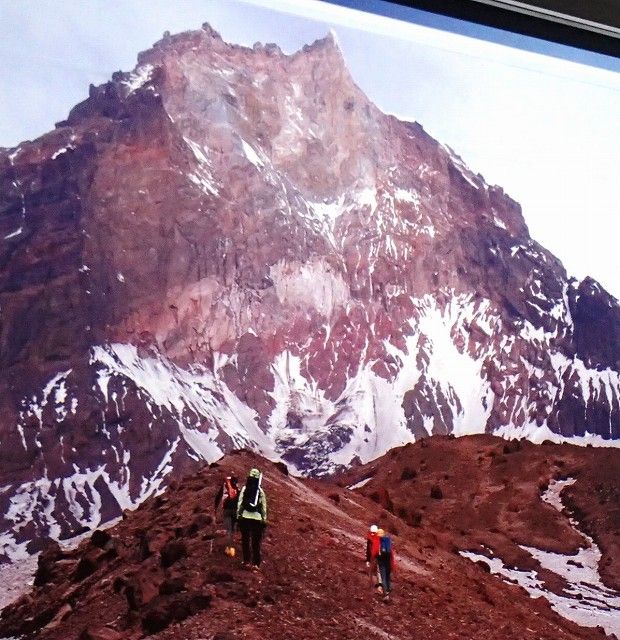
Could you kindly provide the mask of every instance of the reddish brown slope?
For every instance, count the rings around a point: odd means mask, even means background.
[[[288,639],[343,638],[446,638],[570,640],[602,637],[598,631],[582,629],[555,615],[544,601],[531,601],[522,589],[507,584],[449,550],[450,532],[439,532],[429,516],[420,528],[412,528],[368,498],[332,484],[317,481],[303,482],[287,476],[273,465],[249,453],[233,455],[172,487],[160,497],[150,499],[110,531],[111,538],[98,533],[72,553],[60,554],[47,553],[38,573],[39,587],[3,612],[0,634],[30,633],[43,640],[138,638],[169,624],[157,637],[168,640],[208,638]],[[232,560],[223,555],[224,539],[209,517],[214,494],[226,469],[243,475],[254,464],[263,467],[270,508],[270,526],[264,545],[265,563],[258,575],[241,568],[239,558]],[[380,521],[393,532],[399,559],[393,601],[385,606],[372,594],[363,562],[364,532],[369,521]],[[448,506],[448,499],[437,503]]]
[[[593,537],[602,550],[601,575],[610,587],[620,589],[620,450],[545,443],[541,446],[525,441],[507,442],[492,436],[476,435],[455,439],[449,436],[436,436],[392,451],[385,456],[345,474],[340,484],[350,485],[365,478],[373,477],[358,492],[379,502],[414,526],[439,532],[444,545],[456,544],[459,549],[475,549],[483,545],[492,549],[507,562],[523,568],[533,568],[536,564],[518,545],[523,544],[560,553],[572,553],[585,542],[571,527],[567,517],[539,499],[551,478],[576,478],[576,483],[564,490],[562,497],[583,530]]]

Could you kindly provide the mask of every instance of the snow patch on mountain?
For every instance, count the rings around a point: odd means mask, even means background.
[[[620,607],[620,597],[606,595],[591,589],[581,584],[576,584],[567,595],[563,596],[554,593],[546,588],[544,582],[539,579],[536,571],[523,571],[507,567],[498,557],[490,558],[485,555],[469,551],[459,551],[460,555],[474,562],[483,562],[489,566],[491,573],[501,575],[509,582],[517,584],[524,588],[532,598],[544,597],[554,610],[560,615],[582,626],[593,627],[601,625],[608,633],[620,633],[619,615]],[[585,597],[580,598],[578,594],[583,594],[585,589]],[[565,561],[573,558],[564,556]]]
[[[465,321],[471,322],[476,316],[476,307],[473,301],[453,299],[444,309],[439,308],[433,298],[427,298],[420,303],[422,313],[417,328],[429,343],[429,363],[426,372],[438,385],[450,404],[455,419],[453,432],[456,436],[480,432],[482,425],[486,425],[492,407],[493,395],[488,382],[482,372],[483,358],[474,358],[464,350],[458,350],[452,336],[452,331],[458,332],[462,328]],[[485,315],[488,303],[477,309],[478,314]]]
[[[264,168],[264,163],[259,156],[252,146],[243,139],[241,139],[242,148],[245,155],[248,160],[252,164],[258,169]]]
[[[285,441],[289,444],[299,445],[304,443],[311,434],[324,427],[327,421],[334,411],[335,403],[327,399],[323,390],[319,389],[315,381],[304,377],[301,372],[301,361],[299,357],[286,350],[277,355],[271,367],[274,377],[274,390],[270,394],[275,402],[275,407],[269,418],[271,428],[269,433],[275,441]],[[299,417],[303,422],[294,424],[289,421],[291,416]]]
[[[420,201],[420,197],[418,193],[414,190],[408,190],[400,188],[397,188],[394,193],[394,197],[398,200],[409,203],[413,204],[415,209],[419,211]]]
[[[347,464],[356,457],[365,462],[385,453],[389,449],[412,441],[415,437],[408,425],[403,406],[405,394],[414,387],[423,374],[431,380],[431,388],[440,389],[448,400],[454,420],[454,432],[458,435],[483,431],[491,408],[493,395],[482,373],[483,358],[473,358],[464,348],[460,350],[454,345],[453,333],[464,329],[465,323],[486,314],[489,303],[477,307],[472,298],[457,300],[442,310],[432,296],[411,300],[418,311],[418,318],[409,320],[409,330],[403,350],[386,339],[383,344],[386,353],[396,365],[390,377],[378,375],[373,369],[384,360],[369,359],[361,362],[357,373],[350,376],[345,388],[335,401],[328,400],[315,381],[304,377],[299,357],[283,351],[274,364],[276,385],[273,394],[276,406],[270,418],[271,432],[275,436],[282,454],[290,447],[303,447],[306,451],[305,463],[317,473],[325,473]],[[433,430],[433,415],[424,416],[429,431]],[[297,418],[293,426],[286,421],[291,412]],[[330,441],[330,452],[323,451],[325,441]]]
[[[127,95],[129,95],[145,85],[151,78],[152,73],[154,69],[153,65],[149,64],[145,64],[137,67],[122,84],[127,88]]]
[[[565,436],[552,431],[546,424],[540,425],[531,422],[520,426],[508,425],[503,425],[494,431],[494,435],[510,440],[515,439],[526,439],[536,444],[541,444],[546,441],[553,442],[557,444],[568,443],[578,446],[590,446],[620,448],[620,441],[607,439],[597,434],[591,434],[587,432],[582,436]]]
[[[52,160],[54,160],[60,156],[75,148],[73,145],[69,145],[62,147],[56,151],[54,153],[51,157]]]
[[[346,196],[342,195],[337,200],[329,202],[315,202],[307,201],[308,208],[319,220],[327,225],[332,230],[334,223],[345,210],[344,205]]]
[[[317,310],[320,314],[329,319],[338,307],[344,307],[350,299],[350,290],[342,275],[324,260],[317,260],[302,263],[281,261],[270,268],[270,277],[274,283],[277,297],[281,303],[292,307]]]
[[[22,399],[17,426],[25,450],[29,449],[24,430],[24,423],[27,419],[35,416],[39,424],[41,430],[43,427],[43,412],[46,406],[54,406],[55,418],[57,422],[62,422],[66,417],[69,411],[66,405],[68,397],[66,386],[67,377],[71,374],[71,369],[55,374],[44,387],[40,396],[35,394],[29,399]],[[40,442],[37,435],[35,438],[35,444],[40,447]]]
[[[373,479],[373,476],[370,476],[370,477],[363,479],[358,482],[351,485],[347,486],[347,489],[352,490],[358,489],[363,487]]]
[[[103,498],[101,493],[102,487],[114,497],[120,510],[133,509],[150,496],[163,490],[165,477],[172,471],[172,457],[179,443],[180,438],[169,445],[159,465],[151,472],[147,471],[143,476],[139,492],[132,496],[130,485],[130,451],[123,452],[123,459],[109,469],[106,463],[82,469],[73,464],[74,473],[65,477],[52,479],[43,478],[11,488],[12,494],[4,519],[10,527],[0,537],[0,553],[13,562],[28,557],[27,541],[19,541],[21,531],[28,525],[35,523],[51,539],[61,542],[63,535],[60,519],[66,520],[63,510],[65,504],[78,527],[85,527],[90,531],[105,523],[102,517]]]
[[[199,450],[211,454],[219,451],[218,457],[223,454],[217,442],[220,433],[218,427],[222,428],[236,447],[256,447],[266,455],[273,454],[273,450],[265,435],[257,425],[257,414],[237,398],[223,381],[202,367],[185,370],[175,365],[163,356],[158,354],[151,357],[141,357],[134,345],[114,344],[93,347],[91,361],[107,377],[114,377],[122,381],[131,381],[143,395],[152,411],[155,407],[167,409],[177,422],[181,434],[190,447],[198,442],[196,430],[201,430]]]
[[[21,226],[14,231],[4,236],[4,239],[7,240],[11,239],[20,235],[23,231],[23,227]]]
[[[204,146],[189,138],[184,136],[184,140],[192,152],[197,163],[194,171],[187,174],[187,178],[194,184],[200,187],[205,194],[212,196],[217,196],[219,192],[217,185],[212,173],[212,164],[208,156],[209,150]]]
[[[484,555],[469,551],[461,551],[460,555],[476,562],[480,561],[486,563],[492,572],[504,576],[509,582],[515,582],[524,588],[532,598],[545,597],[556,612],[582,626],[593,627],[599,625],[609,634],[614,633],[620,636],[620,593],[606,587],[601,580],[598,568],[601,557],[600,550],[591,537],[579,531],[578,523],[570,517],[571,526],[585,539],[585,546],[579,549],[576,555],[564,555],[522,545],[521,547],[533,556],[542,567],[564,578],[569,585],[560,595],[550,591],[539,578],[536,571],[523,571],[509,568],[497,557],[490,558]],[[548,488],[540,498],[562,512],[564,507],[560,495],[563,489],[576,481],[573,477],[562,480],[551,480]]]

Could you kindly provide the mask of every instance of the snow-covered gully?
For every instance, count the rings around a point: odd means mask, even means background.
[[[598,569],[601,553],[593,539],[579,530],[577,522],[570,517],[571,526],[586,540],[584,546],[580,548],[576,555],[565,555],[542,550],[534,547],[522,546],[528,552],[540,563],[541,567],[558,575],[566,580],[568,586],[559,594],[547,589],[535,571],[522,571],[505,566],[500,558],[488,556],[469,551],[460,551],[461,555],[475,562],[483,560],[490,568],[491,573],[501,575],[508,581],[517,583],[527,591],[532,598],[544,597],[558,614],[580,625],[589,627],[602,626],[607,633],[614,633],[620,637],[620,593],[606,587],[602,582]],[[551,480],[548,488],[542,496],[543,500],[560,511],[564,510],[561,495],[562,490],[575,482],[574,477],[562,480]]]

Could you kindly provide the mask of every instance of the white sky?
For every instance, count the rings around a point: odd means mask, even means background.
[[[561,259],[571,276],[593,276],[616,297],[620,297],[620,261],[617,256],[620,233],[618,195],[620,179],[620,73],[534,53],[311,0],[137,0],[62,0],[0,0],[0,145],[12,146],[48,131],[88,94],[88,84],[105,82],[113,71],[133,69],[138,51],[147,49],[167,30],[174,32],[197,28],[207,20],[228,41],[249,45],[256,41],[276,42],[288,53],[322,36],[333,26],[354,80],[383,111],[420,122],[431,135],[454,149],[470,167],[520,202],[532,236]]]

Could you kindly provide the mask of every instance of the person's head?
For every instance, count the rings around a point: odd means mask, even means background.
[[[227,475],[226,480],[230,482],[230,483],[234,485],[235,484],[238,482],[238,479],[234,473],[230,473],[232,474]]]
[[[248,478],[253,478],[260,479],[261,475],[260,471],[256,468],[252,468],[249,472],[248,474]]]
[[[383,537],[385,535],[385,531],[382,529],[378,529],[377,534],[378,537]]]
[[[379,530],[377,525],[376,524],[372,524],[374,525],[371,525],[369,530],[371,534],[375,535],[378,531]]]

